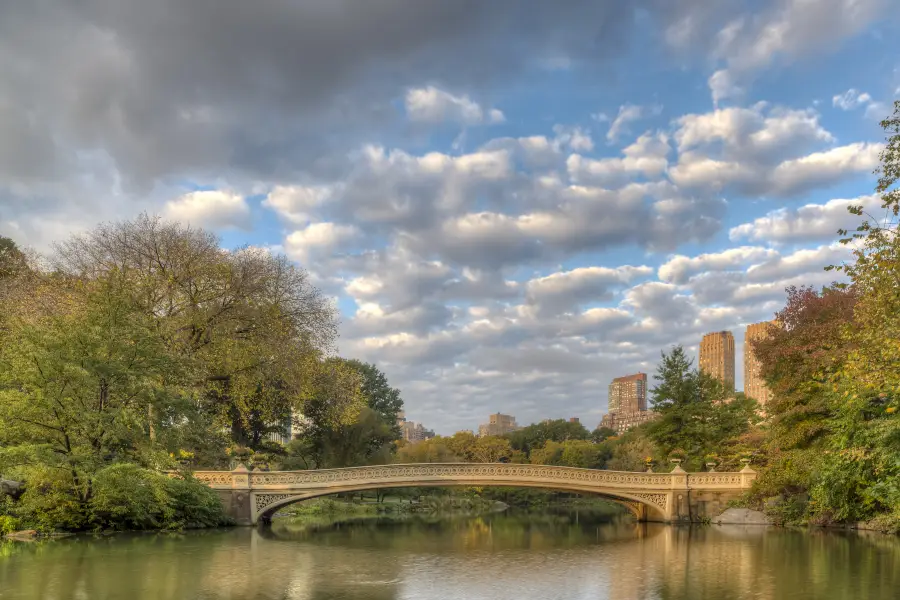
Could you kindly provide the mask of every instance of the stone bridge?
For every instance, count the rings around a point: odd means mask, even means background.
[[[332,494],[401,487],[477,486],[527,487],[570,492],[594,494],[624,505],[641,521],[671,522],[706,516],[713,517],[725,510],[728,501],[737,497],[750,487],[757,474],[747,466],[740,472],[687,473],[677,465],[671,473],[626,472],[524,464],[433,463],[429,464],[400,464],[305,471],[250,471],[241,464],[233,471],[196,471],[194,477],[217,491],[229,515],[242,525],[252,525],[267,521],[278,509],[295,502]]]

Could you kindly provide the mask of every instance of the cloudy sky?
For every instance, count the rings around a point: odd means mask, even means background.
[[[229,247],[252,243],[283,252],[303,266],[342,310],[340,354],[378,363],[404,395],[408,417],[442,433],[476,427],[493,411],[512,413],[521,423],[576,415],[593,428],[606,408],[609,379],[640,370],[653,373],[661,350],[679,342],[695,352],[702,333],[729,328],[742,348],[744,326],[773,316],[788,285],[824,285],[834,278],[821,268],[845,257],[834,230],[856,223],[844,210],[851,200],[872,206],[873,174],[884,137],[878,125],[900,93],[900,0],[647,0],[635,2],[487,0],[37,0],[0,2],[0,233],[39,250],[73,232],[147,211],[215,230]]]

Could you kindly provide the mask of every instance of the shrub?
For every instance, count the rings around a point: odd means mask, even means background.
[[[166,526],[168,528],[198,528],[223,526],[233,524],[232,520],[225,515],[222,504],[214,490],[192,478],[166,478],[166,486],[173,512]]]
[[[25,492],[9,511],[20,520],[23,526],[44,531],[62,530],[75,531],[86,529],[88,522],[87,515],[81,495],[81,490],[70,472],[49,467],[33,467],[23,473],[26,484]]]
[[[91,521],[96,527],[123,530],[199,528],[226,525],[230,523],[216,494],[213,490],[191,478],[173,478],[130,464],[118,464],[102,469],[94,479],[94,494],[90,502]]]
[[[4,535],[20,530],[20,522],[17,518],[10,515],[0,515],[0,535]]]
[[[89,504],[90,522],[99,529],[131,530],[155,529],[161,528],[171,521],[173,514],[166,483],[166,477],[132,464],[122,463],[107,467],[98,472],[93,481],[93,494]]]

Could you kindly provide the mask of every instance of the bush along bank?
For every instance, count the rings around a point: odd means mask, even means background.
[[[169,476],[132,464],[121,463],[108,466],[97,472],[83,490],[71,473],[53,469],[32,469],[25,483],[25,490],[17,500],[8,495],[0,497],[0,532],[5,535],[24,530],[32,530],[38,535],[64,532],[174,530],[219,527],[233,524],[214,491],[187,475]]]

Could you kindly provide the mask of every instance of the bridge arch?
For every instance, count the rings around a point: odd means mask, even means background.
[[[414,483],[380,483],[343,486],[339,489],[330,489],[299,493],[255,494],[253,500],[253,522],[267,522],[281,509],[295,503],[340,493],[362,492],[407,487],[505,487],[541,489],[551,491],[570,492],[593,495],[620,505],[627,509],[637,520],[663,520],[665,515],[661,507],[629,493],[602,491],[584,486],[567,486],[556,484],[537,484],[529,482],[480,483],[476,484],[455,482],[418,484]]]

